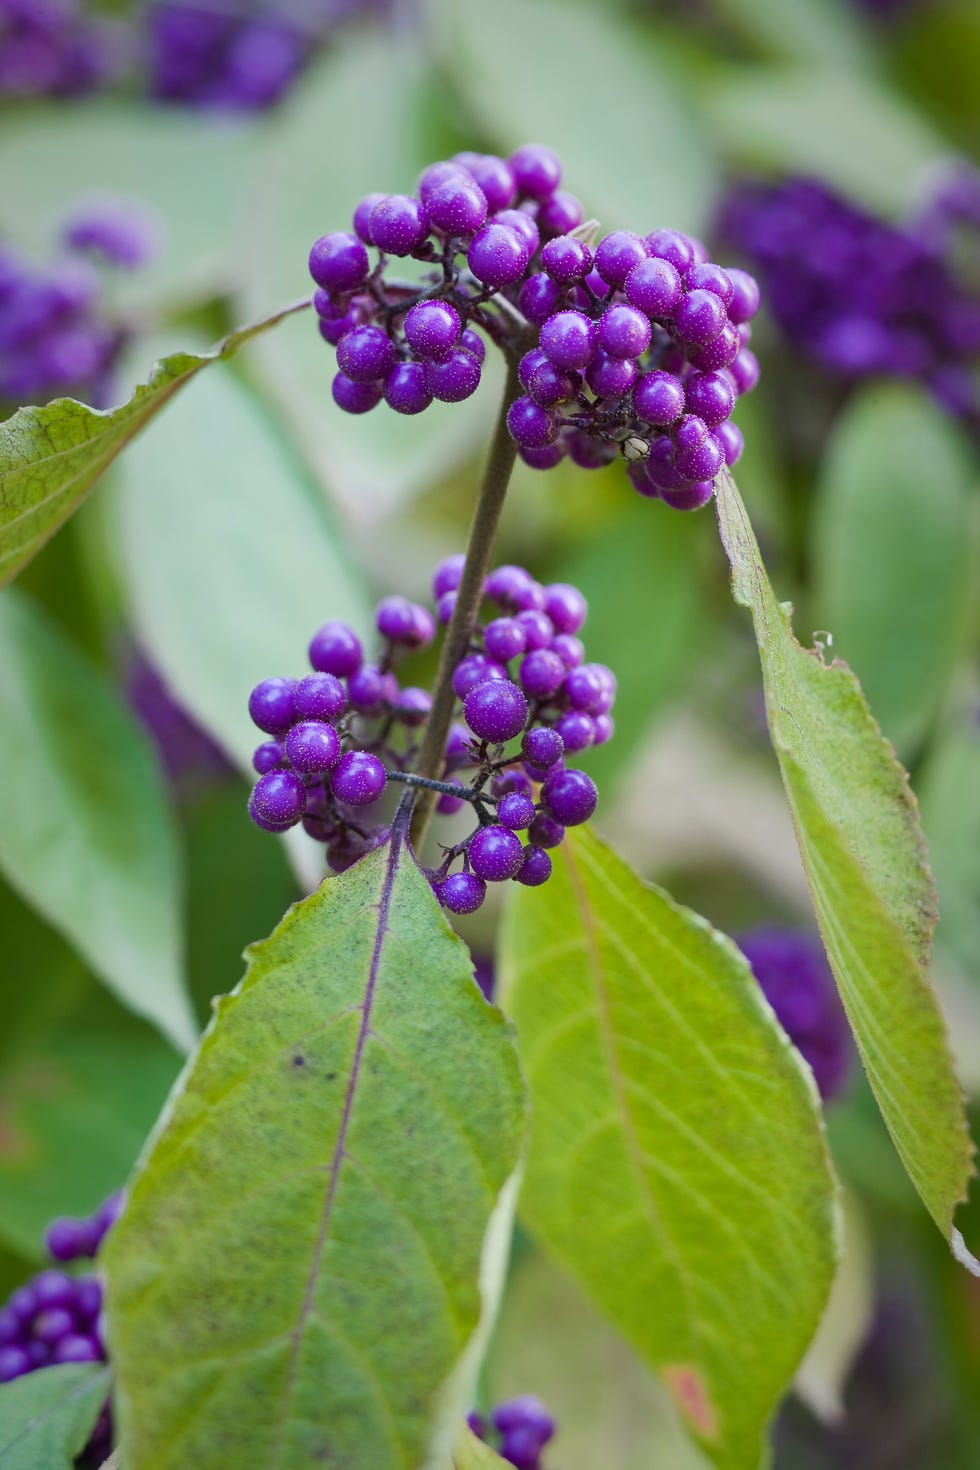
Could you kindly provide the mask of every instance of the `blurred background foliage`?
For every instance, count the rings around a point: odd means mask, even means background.
[[[534,139],[562,153],[567,182],[605,229],[671,226],[703,235],[717,260],[755,266],[722,230],[723,202],[747,180],[811,180],[885,226],[919,219],[953,160],[973,162],[980,137],[980,7],[972,0],[580,0],[455,1],[209,7],[207,64],[167,70],[167,44],[194,7],[170,0],[140,10],[56,11],[57,24],[24,41],[24,6],[0,0],[0,240],[37,264],[56,260],[60,222],[80,200],[107,192],[149,204],[163,245],[149,266],[107,286],[107,311],[125,335],[108,401],[125,398],[163,347],[196,347],[308,290],[305,254],[316,235],[344,227],[364,192],[409,190],[423,165],[463,147],[502,152]],[[264,935],[312,877],[309,852],[275,843],[245,820],[249,689],[260,676],[300,669],[308,633],[329,615],[362,624],[371,594],[425,595],[433,563],[461,545],[501,381],[489,372],[472,400],[406,420],[382,409],[369,422],[343,417],[329,400],[332,356],[300,314],[186,392],[0,599],[0,705],[18,703],[13,625],[53,639],[50,672],[68,729],[126,730],[94,753],[105,811],[118,798],[145,828],[162,939],[130,978],[137,993],[174,951],[199,1021],[240,976],[243,945]],[[763,380],[736,412],[748,446],[737,473],[780,596],[796,604],[796,627],[853,663],[918,792],[941,897],[935,971],[965,1089],[980,1095],[980,745],[978,416],[955,408],[925,373],[843,365],[784,330],[766,301],[756,337]],[[713,519],[639,501],[619,465],[589,474],[567,463],[544,475],[519,466],[504,518],[498,557],[581,586],[590,600],[589,651],[619,674],[616,739],[584,759],[601,784],[600,827],[636,865],[733,934],[762,921],[812,926],[805,884],[763,724],[757,657],[747,618],[731,605]],[[52,1214],[88,1211],[125,1177],[181,1063],[171,1043],[124,1004],[126,995],[68,922],[52,924],[50,884],[91,822],[93,850],[125,865],[119,833],[78,805],[79,783],[45,781],[40,726],[0,720],[2,782],[31,791],[30,811],[45,812],[46,846],[26,852],[19,804],[0,798],[0,933],[0,1293],[31,1272]],[[863,1082],[857,1077],[826,1119],[848,1203],[848,1256],[820,1343],[777,1427],[778,1470],[973,1470],[980,1461],[980,1285],[953,1263],[905,1181]],[[540,1393],[563,1424],[549,1461],[562,1470],[696,1466],[655,1384],[523,1238],[482,1391]],[[977,220],[957,277],[980,312]],[[89,25],[114,27],[98,67],[80,68]],[[888,232],[872,239],[867,292],[897,246]],[[494,914],[483,911],[467,932],[476,953],[492,950]],[[82,871],[66,901],[82,925],[92,874]],[[980,1239],[977,1207],[960,1223]]]

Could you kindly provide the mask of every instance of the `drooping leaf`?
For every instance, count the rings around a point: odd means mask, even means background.
[[[101,1364],[69,1364],[37,1370],[0,1386],[0,1467],[4,1470],[72,1470],[75,1458],[84,1448],[107,1397],[110,1384],[110,1370]]]
[[[272,120],[256,163],[253,187],[263,206],[255,215],[247,262],[246,301],[258,313],[269,302],[308,289],[307,258],[312,242],[327,232],[349,229],[354,207],[369,191],[411,193],[422,168],[436,157],[425,126],[434,85],[407,38],[379,31],[349,40],[310,69]],[[314,321],[305,319],[264,340],[257,356],[264,384],[294,428],[316,472],[333,495],[343,500],[352,518],[367,522],[392,509],[458,464],[487,437],[496,412],[501,377],[491,351],[481,387],[465,404],[435,404],[415,418],[397,414],[382,404],[367,417],[350,417],[333,404],[330,387],[336,369],[335,352],[321,340]],[[333,148],[325,163],[324,139],[344,137],[357,116],[357,148]],[[412,262],[391,262],[388,276],[411,276]]]
[[[937,931],[937,950],[951,956],[960,972],[977,983],[980,952],[980,730],[973,709],[943,731],[931,749],[922,774],[920,792],[923,825],[929,842],[930,858],[935,873],[940,902],[940,922]]]
[[[109,410],[96,410],[70,399],[58,399],[45,406],[21,408],[0,427],[0,584],[9,581],[75,511],[104,471],[153,416],[202,368],[232,355],[244,343],[308,304],[300,301],[231,334],[207,353],[177,352],[156,364],[147,382],[137,388],[127,403]]]
[[[438,9],[440,39],[444,40],[461,95],[490,140],[503,153],[530,141],[550,142],[562,154],[566,167],[565,186],[582,199],[588,214],[598,216],[604,232],[623,227],[644,233],[662,225],[699,232],[707,227],[709,206],[715,192],[715,162],[710,138],[679,88],[668,61],[660,56],[649,34],[609,8],[576,7],[573,21],[561,0],[537,0],[532,7],[515,0],[500,0],[493,11],[499,35],[513,37],[516,44],[488,45],[485,25],[477,8],[446,3]],[[553,53],[556,36],[561,38],[561,65],[544,63]]]
[[[128,311],[216,293],[239,279],[239,237],[232,226],[239,214],[255,125],[240,118],[201,128],[199,116],[191,111],[122,99],[96,98],[74,103],[69,117],[60,101],[5,110],[0,146],[0,177],[4,182],[0,208],[4,237],[40,260],[57,260],[61,251],[61,234],[65,219],[94,198],[109,196],[148,208],[160,226],[159,251],[137,271],[113,272],[110,288],[113,306]]]
[[[914,801],[905,774],[872,718],[855,677],[844,664],[824,664],[819,650],[805,651],[793,637],[787,608],[777,602],[766,574],[745,508],[729,475],[718,481],[717,506],[722,537],[731,565],[734,600],[752,611],[761,659],[771,740],[779,761],[818,920],[860,1053],[887,1126],[909,1175],[944,1236],[960,1251],[963,1245],[953,1227],[953,1211],[965,1195],[971,1170],[971,1149],[942,1019],[927,977],[936,900]]]
[[[686,1435],[671,1397],[624,1339],[615,1332],[569,1279],[538,1250],[527,1251],[512,1273],[483,1373],[489,1404],[532,1392],[542,1400],[558,1424],[548,1455],[563,1470],[592,1470],[605,1465],[620,1470],[645,1470],[662,1465],[673,1470],[705,1470],[710,1463]]]
[[[579,830],[563,845],[547,888],[513,896],[503,934],[503,1002],[515,1019],[532,1102],[531,1142],[520,1212],[542,1243],[585,1288],[668,1387],[693,1435],[714,1464],[727,1470],[753,1470],[762,1455],[764,1428],[816,1328],[832,1279],[835,1250],[834,1189],[814,1085],[766,1006],[746,963],[729,941],[640,879],[593,835]]]
[[[914,752],[927,731],[955,663],[970,617],[970,570],[976,539],[976,486],[967,449],[950,418],[912,386],[879,384],[854,399],[836,428],[823,464],[815,499],[813,615],[819,626],[833,632],[833,651],[852,666],[881,727],[903,754]]]
[[[918,112],[878,81],[865,74],[851,74],[837,67],[799,67],[762,68],[741,67],[714,79],[703,98],[705,112],[733,163],[741,169],[772,171],[782,175],[811,174],[868,207],[890,216],[901,216],[920,198],[924,173],[945,158],[949,148]]]
[[[502,1017],[479,995],[465,948],[449,929],[423,876],[406,850],[397,820],[391,841],[290,911],[270,939],[250,949],[247,975],[233,995],[221,1002],[197,1057],[166,1107],[106,1256],[111,1352],[118,1376],[121,1440],[127,1470],[222,1469],[238,1458],[258,1470],[300,1470],[330,1459],[354,1470],[409,1470],[445,1464],[483,1308],[493,1308],[513,1174],[523,1138],[524,1096],[512,1037]]]
[[[0,866],[13,888],[74,944],[125,1005],[151,1021],[183,1050],[191,1046],[197,1033],[182,976],[179,860],[173,820],[149,744],[113,688],[31,602],[7,588],[0,596],[0,759],[7,777],[0,783]]]
[[[121,569],[140,640],[180,700],[246,771],[251,772],[251,754],[260,737],[247,714],[248,693],[262,677],[303,672],[309,638],[327,618],[342,618],[363,635],[371,626],[366,590],[337,525],[298,456],[285,441],[261,400],[231,372],[207,377],[165,416],[121,463],[119,493],[112,502],[120,530]]]

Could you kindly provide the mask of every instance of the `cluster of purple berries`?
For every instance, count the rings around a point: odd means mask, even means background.
[[[851,1073],[854,1057],[849,1027],[820,939],[813,933],[769,925],[744,933],[737,940],[780,1024],[812,1070],[822,1099],[827,1102],[841,1093]]]
[[[64,256],[50,267],[37,266],[9,247],[0,246],[0,403],[44,402],[59,395],[70,394],[103,407],[111,394],[113,369],[127,338],[127,328],[111,320],[106,306],[104,281],[97,264],[131,269],[143,263],[156,247],[155,228],[148,214],[140,207],[120,201],[104,201],[88,207],[67,222],[63,235]]]
[[[85,14],[73,0],[0,0],[0,96],[81,95],[98,89],[118,75],[127,57],[122,27],[104,17]]]
[[[929,206],[918,217],[901,225],[880,220],[815,180],[793,179],[779,184],[745,183],[732,192],[724,207],[720,224],[725,234],[762,272],[768,306],[788,339],[836,376],[854,380],[876,374],[921,380],[942,406],[976,429],[980,426],[980,277],[968,265],[980,242],[977,173],[963,170],[942,182]]]
[[[95,1274],[71,1275],[60,1269],[46,1269],[15,1291],[0,1311],[0,1383],[8,1382],[43,1367],[71,1363],[105,1362],[106,1354],[101,1324],[102,1288]],[[54,1221],[46,1232],[45,1242],[50,1258],[63,1265],[94,1257],[122,1209],[122,1196],[117,1194],[109,1197],[90,1218],[63,1217]],[[111,1423],[107,1404],[95,1427],[85,1454],[95,1464],[101,1463],[111,1450]]]
[[[566,828],[589,820],[597,803],[596,787],[588,774],[566,764],[565,757],[605,742],[613,733],[614,676],[605,666],[588,662],[579,636],[588,609],[580,591],[563,583],[542,587],[522,567],[503,566],[489,574],[483,591],[494,615],[478,625],[452,679],[460,717],[451,727],[439,779],[437,811],[448,816],[471,806],[478,825],[463,840],[443,849],[442,865],[427,872],[442,906],[457,914],[473,913],[484,901],[488,882],[516,881],[534,887],[551,877],[550,849],[562,842]],[[401,655],[426,647],[452,615],[464,559],[456,555],[438,566],[432,583],[437,615],[398,596],[382,600],[375,620],[384,645],[377,663],[366,663],[360,641],[345,623],[329,622],[315,635],[308,650],[313,673],[301,679],[274,678],[257,685],[248,703],[252,719],[271,739],[258,746],[253,762],[260,775],[248,803],[251,817],[263,829],[280,832],[298,824],[325,845],[328,866],[341,872],[383,839],[387,826],[377,805],[389,781],[409,786],[420,781],[411,771],[432,700],[424,689],[400,686],[393,669]]]
[[[500,1457],[517,1470],[541,1470],[541,1458],[544,1448],[555,1435],[556,1423],[540,1399],[532,1395],[523,1395],[517,1398],[500,1403],[490,1412],[489,1425],[482,1415],[474,1412],[467,1416],[467,1421],[474,1434],[485,1442],[491,1442],[491,1428],[496,1431],[496,1448]]]
[[[758,364],[748,345],[760,292],[749,274],[713,265],[700,242],[668,229],[644,237],[620,230],[592,245],[594,225],[584,225],[580,201],[559,188],[562,164],[546,146],[527,145],[508,159],[465,152],[427,167],[415,195],[367,195],[354,212],[353,233],[335,232],[314,242],[309,261],[321,334],[338,352],[333,398],[348,413],[365,413],[384,401],[399,413],[417,414],[437,400],[458,403],[478,387],[486,347],[480,332],[520,363],[521,396],[510,407],[507,427],[529,466],[549,469],[567,454],[581,467],[596,468],[623,454],[636,489],[683,509],[695,508],[709,499],[714,476],[741,453],[742,437],[730,418],[735,399],[758,381]],[[385,273],[391,255],[427,266],[419,280],[392,279]],[[372,267],[368,246],[379,254]]]

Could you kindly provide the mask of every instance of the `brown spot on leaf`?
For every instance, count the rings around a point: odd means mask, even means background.
[[[689,1365],[668,1365],[661,1371],[664,1380],[680,1411],[700,1436],[706,1439],[715,1439],[717,1435],[717,1420],[701,1375],[698,1370]]]

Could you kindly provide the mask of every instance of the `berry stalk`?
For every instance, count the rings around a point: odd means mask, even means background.
[[[432,704],[417,765],[417,774],[430,779],[436,778],[442,766],[456,699],[453,683],[454,671],[469,647],[483,595],[484,583],[489,571],[497,529],[518,448],[509,431],[507,421],[509,408],[522,392],[517,373],[517,357],[508,357],[508,376],[468,537],[465,563],[454,609],[443,643]],[[436,792],[428,788],[420,793],[412,818],[411,839],[416,852],[420,851],[435,805]]]

